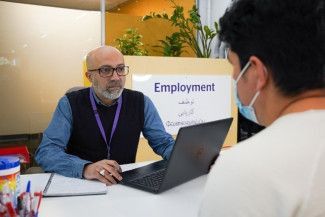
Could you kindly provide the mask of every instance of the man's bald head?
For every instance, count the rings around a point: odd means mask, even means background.
[[[116,72],[117,67],[125,69],[124,58],[122,53],[117,49],[113,47],[109,46],[101,46],[89,52],[86,58],[87,69],[86,76],[92,84],[95,93],[100,99],[104,104],[109,105],[121,95],[124,88],[125,82],[126,79],[124,75],[120,75]],[[112,75],[106,76],[100,74],[102,68],[109,68],[113,69]]]
[[[104,63],[108,61],[109,62],[113,62],[117,61],[121,63],[125,63],[124,62],[123,54],[117,49],[114,47],[105,45],[97,48],[96,48],[88,53],[86,57],[87,70],[88,69],[89,70],[93,69],[98,68]]]

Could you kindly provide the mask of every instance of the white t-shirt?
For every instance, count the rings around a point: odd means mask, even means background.
[[[223,153],[218,159],[209,174],[199,214],[200,217],[239,217],[315,217],[325,216],[325,110],[313,110],[304,112],[291,114],[281,117],[264,130]]]

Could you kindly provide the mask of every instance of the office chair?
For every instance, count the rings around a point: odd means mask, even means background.
[[[87,87],[81,86],[76,86],[74,87],[73,87],[67,90],[66,93],[68,93],[80,90],[85,88]]]

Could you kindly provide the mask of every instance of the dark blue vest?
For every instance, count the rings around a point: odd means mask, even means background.
[[[67,153],[78,156],[83,159],[95,162],[103,159],[107,159],[107,147],[103,138],[102,137],[93,112],[89,98],[89,88],[84,89],[66,94],[69,100],[72,111],[73,121],[73,128],[69,143],[67,147]],[[122,94],[123,98],[123,101],[117,126],[110,145],[110,155],[112,160],[116,160],[120,164],[134,163],[140,134],[143,128],[144,122],[144,95],[140,92],[124,89]],[[109,108],[102,105],[96,104],[100,118],[102,122],[108,142],[112,128],[114,117],[117,107],[117,103]]]

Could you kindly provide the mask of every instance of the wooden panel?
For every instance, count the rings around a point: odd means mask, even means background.
[[[171,26],[171,23],[165,20],[158,19],[154,19],[143,21],[141,16],[137,16],[126,14],[120,14],[110,13],[106,12],[106,45],[117,46],[116,39],[122,37],[126,30],[130,28],[135,29],[143,36],[142,40],[144,47],[149,53],[149,55],[154,56],[162,56],[161,48],[153,47],[159,45],[160,45],[159,40],[165,39],[166,36],[171,34],[178,30],[176,27]],[[195,55],[193,51],[189,47],[185,47],[182,56],[185,57],[194,57]]]

